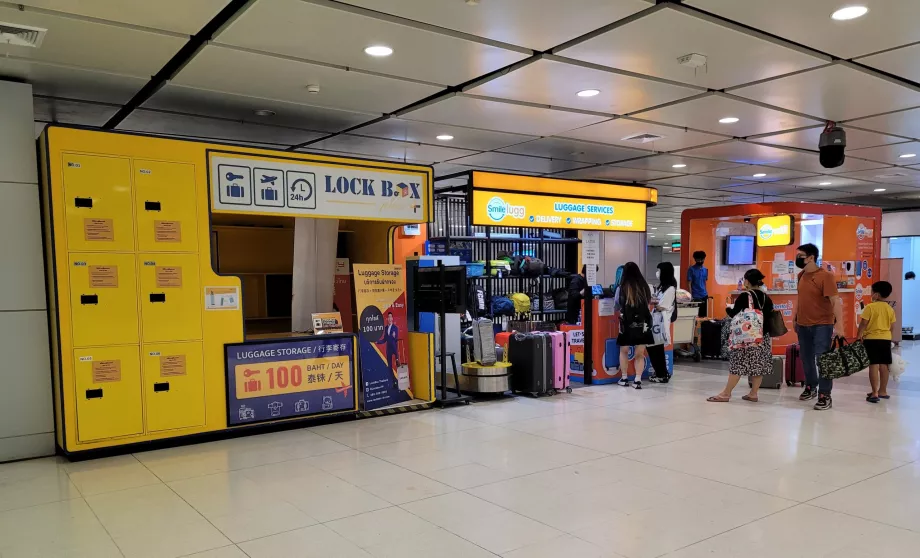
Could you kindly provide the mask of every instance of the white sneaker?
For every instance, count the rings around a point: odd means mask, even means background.
[[[624,377],[617,382],[621,386],[628,387],[630,384],[628,378]]]

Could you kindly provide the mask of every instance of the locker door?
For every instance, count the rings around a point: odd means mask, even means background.
[[[138,345],[129,346],[81,349],[74,350],[74,368],[76,392],[77,437],[80,442],[85,442],[143,434],[143,416]]]
[[[63,173],[67,238],[67,246],[70,251],[135,251],[134,226],[130,164],[128,159],[123,158],[63,153]]]
[[[142,261],[140,268],[142,331],[144,343],[158,342],[200,340],[202,336],[201,329],[201,312],[203,292],[199,285],[197,254],[148,254],[138,256]]]
[[[197,229],[198,225],[196,188],[194,166],[188,164],[141,160],[135,159],[133,163],[135,198],[138,232],[138,250],[148,252],[198,252]]]
[[[147,431],[153,432],[205,425],[205,399],[201,342],[171,343],[148,344],[143,347],[143,364]]]
[[[73,346],[79,347],[138,343],[138,332],[136,262],[134,254],[98,253],[70,253],[70,269]]]

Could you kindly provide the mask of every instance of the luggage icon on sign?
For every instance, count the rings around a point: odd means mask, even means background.
[[[235,205],[250,205],[253,199],[252,188],[252,172],[249,168],[238,165],[219,164],[216,175],[219,183],[216,189],[219,194],[219,199],[220,203]]]
[[[278,192],[275,188],[267,187],[261,191],[261,199],[265,201],[278,201]]]
[[[231,198],[243,198],[245,194],[244,188],[242,186],[231,184],[226,186],[227,196]]]
[[[284,202],[285,182],[283,173],[280,169],[262,168],[255,168],[254,172],[259,181],[256,187],[258,194],[255,198],[255,203],[257,206],[278,207],[284,207]]]

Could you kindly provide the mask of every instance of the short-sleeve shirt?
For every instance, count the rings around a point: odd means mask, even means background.
[[[699,266],[693,265],[688,268],[687,273],[687,279],[691,286],[691,297],[694,299],[703,299],[708,297],[708,291],[705,283],[708,281],[708,269],[704,266]]]
[[[863,310],[861,319],[868,322],[865,331],[865,339],[876,340],[892,340],[891,328],[897,319],[894,311],[889,304],[883,301],[879,301],[868,304]]]
[[[798,304],[796,324],[801,326],[834,325],[835,320],[833,305],[829,298],[839,295],[834,275],[820,267],[817,271],[809,272],[800,272],[798,278]]]

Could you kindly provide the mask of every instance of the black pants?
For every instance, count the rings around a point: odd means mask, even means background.
[[[669,378],[667,363],[664,347],[664,345],[655,345],[651,346],[647,346],[646,350],[654,370],[656,377],[663,379]]]
[[[695,302],[700,302],[699,311],[698,316],[702,318],[707,317],[708,313],[708,298],[693,298],[692,301]]]

